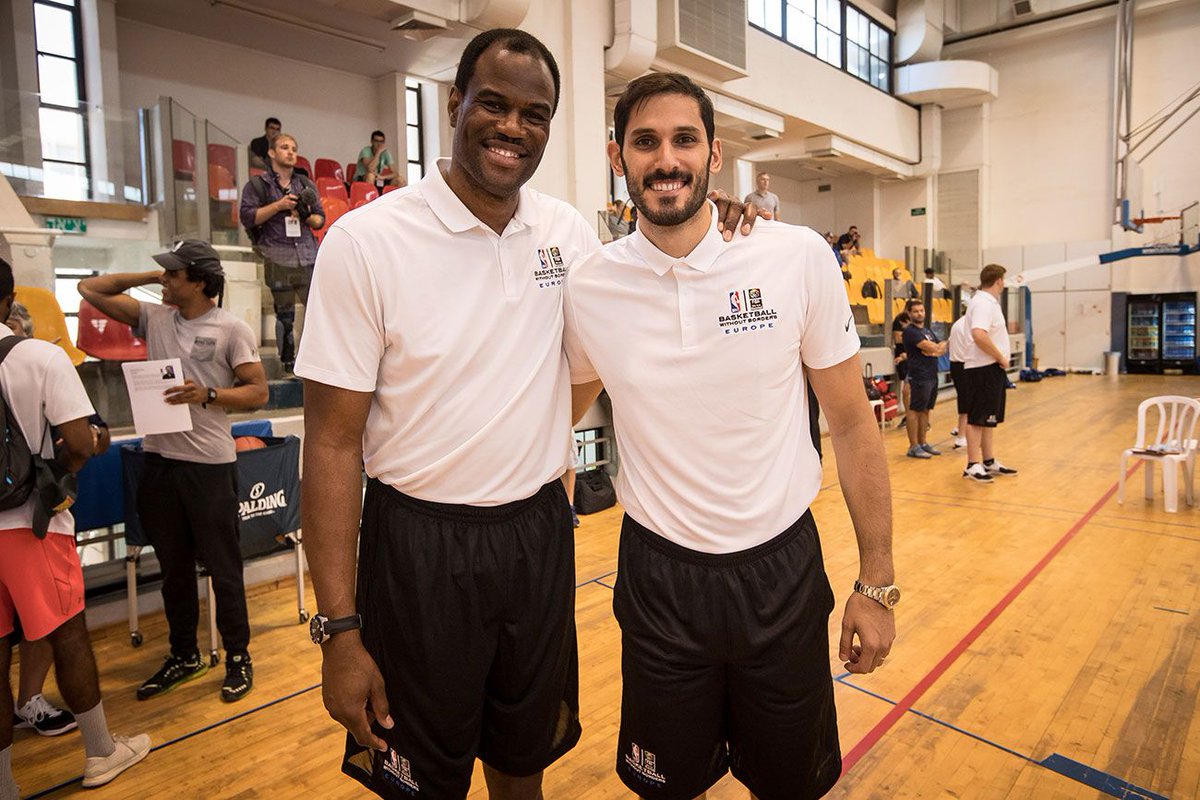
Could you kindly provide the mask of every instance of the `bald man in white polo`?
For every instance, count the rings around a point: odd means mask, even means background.
[[[893,578],[889,489],[881,441],[862,388],[858,340],[837,264],[823,238],[812,230],[771,222],[760,223],[755,236],[723,244],[712,205],[704,200],[709,174],[721,165],[720,142],[713,139],[713,109],[704,91],[684,76],[658,73],[634,80],[617,103],[610,156],[641,215],[637,232],[584,258],[569,269],[564,291],[565,339],[577,416],[605,386],[612,400],[620,463],[616,489],[624,509],[614,610],[622,629],[623,700],[616,768],[625,785],[644,798],[687,800],[699,796],[730,770],[761,800],[817,798],[835,784],[841,767],[826,633],[834,596],[823,569],[818,534],[809,508],[821,487],[821,465],[808,433],[806,373],[826,413],[861,556],[859,579],[846,605],[838,656],[853,673],[869,672],[884,662],[894,637],[892,609],[900,597]]]

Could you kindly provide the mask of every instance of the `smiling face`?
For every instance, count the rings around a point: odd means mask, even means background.
[[[177,306],[181,306],[193,300],[198,296],[203,296],[203,281],[194,282],[187,279],[187,270],[182,269],[164,270],[158,281],[163,288],[163,302]]]
[[[542,158],[548,139],[555,98],[553,78],[545,62],[531,54],[511,51],[498,42],[480,56],[464,94],[452,88],[448,107],[450,122],[453,128],[453,165],[465,173],[473,189],[498,198],[511,198],[534,174]]]
[[[617,174],[625,176],[630,197],[642,216],[653,224],[666,227],[681,224],[692,217],[702,208],[708,192],[709,176],[721,167],[721,143],[716,139],[710,148],[696,99],[677,93],[663,93],[650,96],[632,109],[621,148],[614,141],[609,144],[610,159]]]

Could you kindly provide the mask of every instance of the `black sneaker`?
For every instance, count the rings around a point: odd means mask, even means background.
[[[984,467],[982,463],[976,463],[969,468],[963,471],[963,477],[981,483],[989,484],[995,482],[992,474]]]
[[[137,689],[137,700],[144,700],[167,692],[179,685],[202,676],[208,669],[208,665],[198,652],[186,658],[181,658],[172,654],[166,657],[163,667]]]
[[[253,667],[248,653],[238,653],[236,654],[228,654],[226,660],[226,675],[221,690],[221,699],[226,702],[234,702],[241,699],[250,692],[253,686]]]
[[[13,723],[15,729],[33,729],[41,736],[56,736],[75,729],[77,725],[75,718],[71,712],[53,706],[40,693],[35,695],[23,706],[15,711]]]

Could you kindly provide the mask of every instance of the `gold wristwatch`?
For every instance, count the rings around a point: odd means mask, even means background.
[[[889,610],[894,609],[900,600],[900,590],[895,584],[884,586],[872,586],[864,584],[856,580],[853,587],[854,591],[863,595],[879,603]]]

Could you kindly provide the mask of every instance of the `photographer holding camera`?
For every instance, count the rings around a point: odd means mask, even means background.
[[[293,333],[296,303],[306,304],[318,245],[312,231],[324,225],[324,211],[315,186],[309,178],[294,171],[297,157],[297,142],[290,134],[278,133],[272,140],[268,151],[270,167],[265,175],[252,177],[243,190],[240,211],[241,223],[264,261],[266,284],[273,294],[279,357],[285,370],[291,371],[295,356],[296,341]]]

